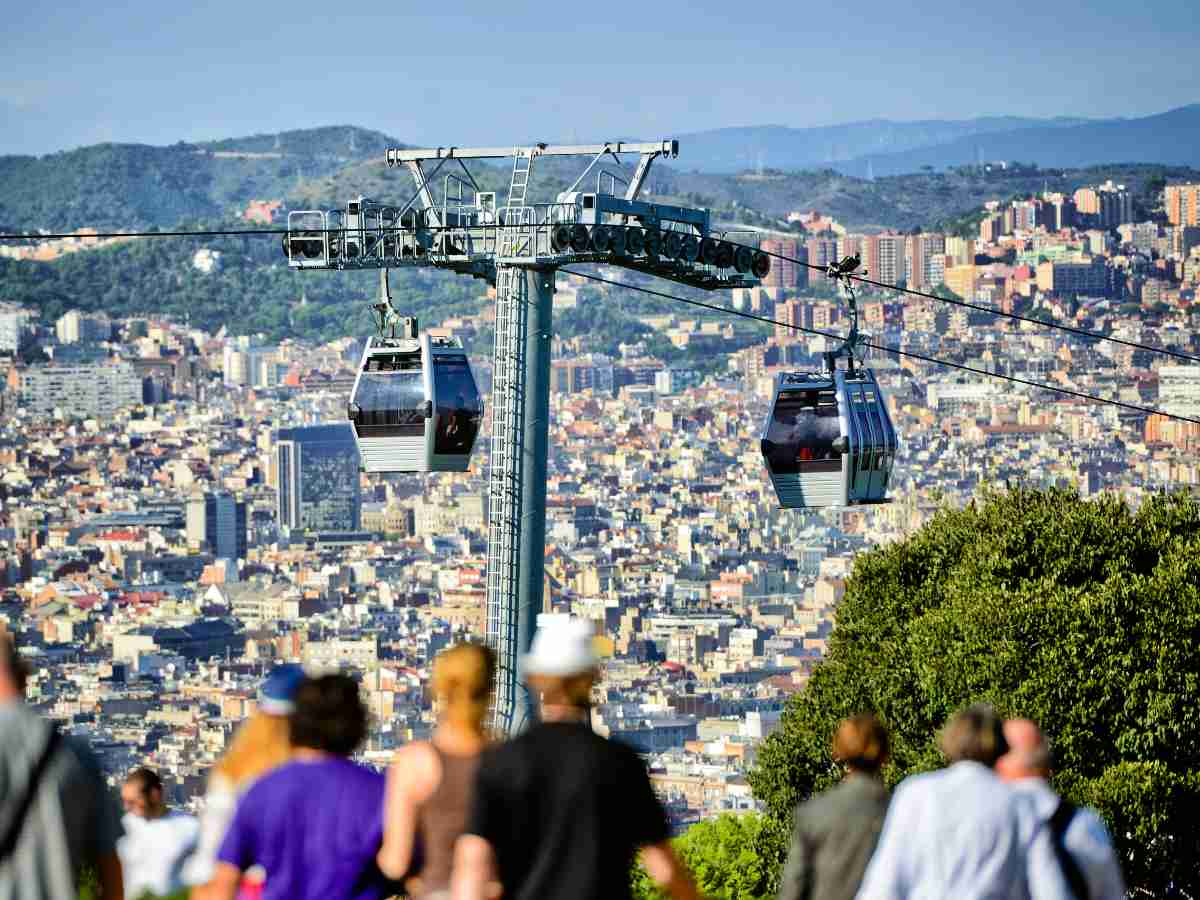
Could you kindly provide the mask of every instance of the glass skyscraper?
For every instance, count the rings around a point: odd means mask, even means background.
[[[290,532],[353,532],[361,529],[360,459],[351,426],[346,423],[281,429],[276,433],[277,513],[280,527]]]

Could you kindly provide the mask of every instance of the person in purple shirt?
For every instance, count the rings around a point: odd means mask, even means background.
[[[392,893],[391,885],[378,870],[375,860],[382,838],[385,777],[353,762],[348,758],[367,735],[367,713],[354,680],[344,675],[328,675],[307,680],[297,691],[289,721],[290,741],[295,752],[291,760],[259,779],[242,798],[218,854],[212,897],[234,900],[241,873],[257,863],[267,872],[263,900],[378,900]]]

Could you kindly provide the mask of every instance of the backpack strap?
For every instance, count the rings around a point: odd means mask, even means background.
[[[1048,822],[1050,828],[1054,852],[1063,875],[1073,896],[1079,900],[1089,900],[1089,892],[1086,880],[1077,862],[1071,855],[1065,845],[1066,832],[1078,809],[1075,805],[1065,798],[1060,798],[1058,805]]]
[[[39,785],[48,766],[61,742],[61,736],[56,728],[52,726],[45,747],[35,761],[23,794],[19,795],[17,802],[13,808],[13,816],[0,836],[0,864],[14,852],[22,830],[36,797]]]

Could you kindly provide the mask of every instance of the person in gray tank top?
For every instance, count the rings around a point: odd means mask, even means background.
[[[466,642],[446,650],[435,660],[432,684],[438,723],[431,740],[411,743],[398,751],[388,771],[384,839],[376,861],[384,875],[404,882],[410,896],[419,900],[439,900],[448,896],[454,845],[466,827],[480,755],[490,741],[484,724],[490,704],[496,657],[487,646]]]

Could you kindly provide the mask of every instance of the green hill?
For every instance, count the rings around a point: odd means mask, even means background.
[[[307,181],[325,177],[372,158],[381,158],[383,147],[398,142],[376,132],[346,127],[315,129],[223,141],[205,145],[179,144],[168,147],[127,144],[104,144],[41,157],[0,155],[0,222],[8,229],[73,230],[80,227],[123,229],[175,226],[184,221],[232,221],[252,199],[281,199],[303,190]]]

